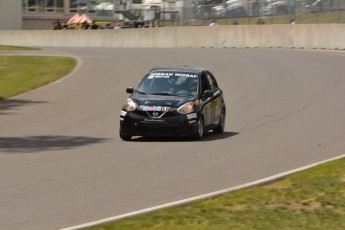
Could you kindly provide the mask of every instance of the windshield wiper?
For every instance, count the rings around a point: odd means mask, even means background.
[[[136,92],[138,93],[147,95],[147,93],[140,91],[137,90]]]
[[[157,93],[152,93],[152,95],[159,95],[172,96],[177,96],[174,94],[169,93],[155,92]]]

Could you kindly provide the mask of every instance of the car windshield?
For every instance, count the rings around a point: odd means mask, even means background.
[[[139,85],[137,92],[139,92],[144,94],[159,95],[175,96],[196,95],[198,88],[198,78],[196,73],[169,72],[153,72],[146,75]]]

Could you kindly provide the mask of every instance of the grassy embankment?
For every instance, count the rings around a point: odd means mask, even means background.
[[[293,174],[279,181],[273,182],[269,184],[235,191],[210,199],[198,201],[178,207],[166,209],[94,227],[88,229],[93,230],[130,230],[130,229],[141,230],[241,230],[261,229],[266,230],[286,229],[293,230],[341,230],[345,229],[345,158],[335,161],[329,162],[307,170]]]
[[[0,100],[8,98],[39,87],[54,81],[69,73],[76,65],[75,59],[67,57],[37,56],[21,56],[13,54],[14,55],[0,55]],[[16,50],[38,50],[38,49],[22,47],[6,46],[0,46],[0,50],[5,50],[9,51]]]
[[[155,212],[121,220],[91,228],[89,230],[128,230],[132,229],[141,230],[218,230],[241,229],[246,230],[253,229],[274,230],[278,229],[301,230],[324,230],[328,229],[339,230],[345,229],[345,159],[341,159],[292,175],[280,181],[267,185],[236,191],[210,199],[194,202],[189,205],[157,211]],[[296,15],[296,24],[337,23],[345,23],[345,12],[306,14]],[[287,24],[291,16],[264,17],[265,24]],[[241,25],[254,25],[259,18],[244,18],[238,20]],[[224,25],[231,24],[234,19],[219,19],[218,23]],[[202,23],[207,26],[211,20],[207,20]]]

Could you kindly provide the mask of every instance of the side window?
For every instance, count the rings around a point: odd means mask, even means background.
[[[203,93],[205,90],[210,90],[210,88],[207,77],[205,73],[202,73],[201,80],[201,89]]]
[[[206,74],[207,80],[211,90],[214,90],[218,88],[217,82],[216,81],[212,75],[208,72]]]

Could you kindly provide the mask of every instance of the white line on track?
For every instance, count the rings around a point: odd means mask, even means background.
[[[340,159],[345,157],[345,154],[333,158],[318,162],[308,165],[292,170],[288,171],[268,177],[258,180],[244,184],[217,191],[210,193],[181,200],[152,207],[132,212],[95,221],[83,224],[65,228],[58,229],[61,230],[77,230],[98,225],[105,223],[114,221],[142,214],[167,208],[181,205],[193,202],[193,201],[210,198],[236,190],[254,186],[267,183],[287,176],[288,175],[307,169],[311,168],[324,163]]]

